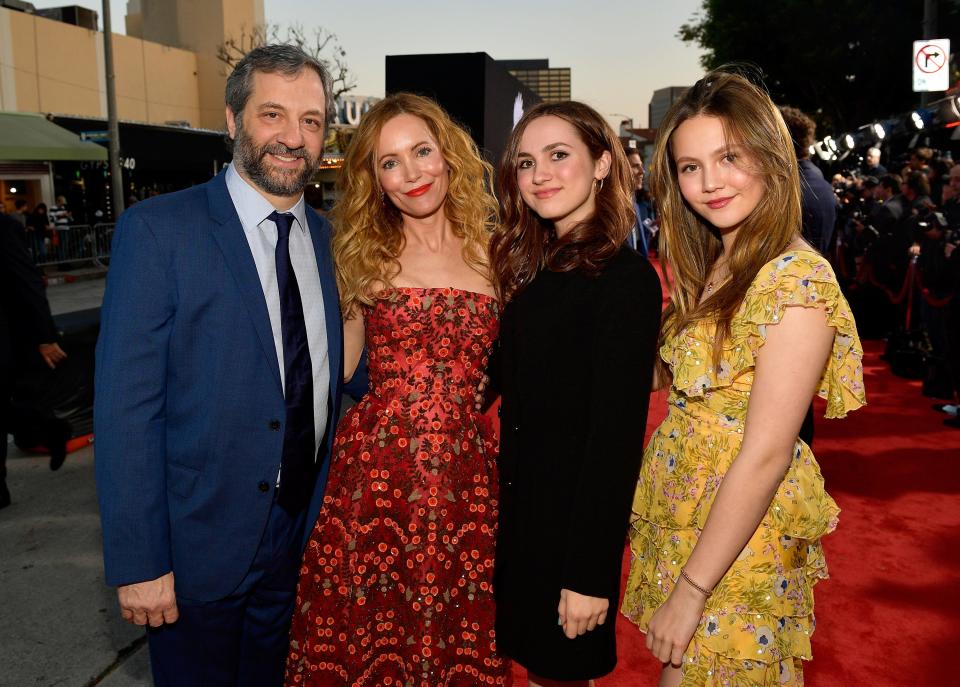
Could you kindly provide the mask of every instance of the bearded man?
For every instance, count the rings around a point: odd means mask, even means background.
[[[233,164],[207,184],[142,202],[122,214],[116,231],[97,351],[95,422],[97,485],[102,517],[106,582],[117,587],[122,617],[147,629],[153,675],[156,685],[281,685],[303,545],[321,505],[342,384],[342,331],[327,222],[304,203],[303,189],[318,168],[332,102],[329,76],[322,64],[293,46],[270,45],[253,50],[236,66],[226,85],[226,118],[234,153]]]

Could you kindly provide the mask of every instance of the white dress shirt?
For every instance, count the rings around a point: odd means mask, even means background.
[[[305,202],[302,195],[294,206],[287,210],[279,210],[239,175],[231,162],[226,171],[226,185],[240,220],[254,260],[266,302],[278,360],[280,376],[283,384],[285,376],[280,302],[275,255],[278,233],[275,223],[267,217],[275,211],[292,213],[295,219],[289,237],[289,252],[303,307],[313,376],[314,420],[316,450],[318,450],[326,429],[329,404],[330,373],[328,344],[322,291],[315,251],[306,217]]]

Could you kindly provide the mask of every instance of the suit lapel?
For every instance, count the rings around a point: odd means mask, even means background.
[[[339,301],[330,246],[329,224],[308,206],[305,211],[315,252],[323,298],[330,370],[330,391],[331,407],[335,407],[334,400],[339,398],[342,381],[342,325]]]
[[[221,173],[207,184],[210,213],[216,224],[212,233],[234,278],[268,361],[279,390],[283,393],[275,344],[266,303],[256,266],[240,220],[226,186],[225,173]]]

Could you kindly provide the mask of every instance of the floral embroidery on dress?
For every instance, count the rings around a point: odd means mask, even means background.
[[[286,685],[394,685],[402,687],[504,685],[507,675],[507,663],[497,654],[494,634],[493,565],[497,515],[496,439],[490,422],[472,407],[499,325],[499,304],[493,297],[455,289],[398,288],[385,291],[365,313],[371,391],[340,421],[324,503],[306,550],[298,591],[287,665]]]

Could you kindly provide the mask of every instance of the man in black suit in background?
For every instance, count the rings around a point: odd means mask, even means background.
[[[779,108],[793,140],[800,174],[802,196],[801,200],[803,225],[802,236],[813,247],[829,258],[832,251],[837,211],[837,201],[832,185],[826,181],[821,171],[810,159],[810,147],[815,139],[816,126],[812,119],[797,108],[787,106]]]
[[[67,356],[57,342],[57,334],[45,293],[45,286],[18,232],[20,227],[15,220],[4,214],[0,214],[0,509],[9,506],[11,498],[6,482],[7,434],[10,426],[13,373],[17,365],[29,364],[38,354],[45,364],[52,369]]]

